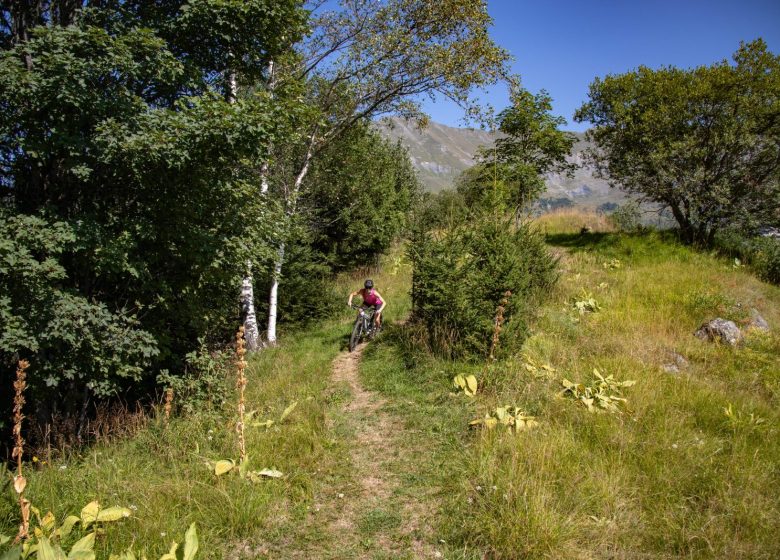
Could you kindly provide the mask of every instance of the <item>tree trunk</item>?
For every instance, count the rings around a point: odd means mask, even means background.
[[[688,244],[694,243],[695,233],[690,221],[677,204],[669,204],[672,213],[680,228],[680,234],[683,241]]]
[[[253,352],[257,350],[259,342],[259,332],[254,304],[253,279],[251,272],[251,261],[247,261],[245,274],[242,280],[239,302],[244,329],[244,336],[246,343],[246,351]],[[234,103],[237,99],[237,80],[235,72],[229,71],[226,77],[227,85],[226,98],[229,103]]]
[[[278,302],[278,289],[284,261],[285,247],[285,239],[283,238],[280,244],[277,260],[274,264],[274,269],[269,297],[269,309],[267,335],[267,340],[269,345],[275,345],[277,342],[276,330]],[[288,223],[295,211],[297,197],[304,179],[308,172],[310,164],[314,151],[315,135],[312,135],[302,167],[294,183],[292,191],[287,202],[286,219]],[[286,227],[282,234],[286,235]]]
[[[261,166],[260,174],[261,178],[261,194],[266,194],[269,189],[268,177],[269,173],[269,163],[267,158]],[[268,64],[268,75],[269,73],[268,89],[273,99],[275,85],[274,62],[272,59]],[[269,145],[268,151],[270,155],[273,148],[273,145]]]

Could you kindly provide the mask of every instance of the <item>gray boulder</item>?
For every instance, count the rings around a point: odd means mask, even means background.
[[[743,334],[734,322],[720,318],[716,318],[702,325],[694,334],[697,338],[707,341],[719,341],[734,346],[738,345],[743,340]]]
[[[756,309],[751,309],[751,317],[748,324],[748,329],[755,329],[763,331],[769,331],[770,329],[769,325],[766,320],[762,317]]]

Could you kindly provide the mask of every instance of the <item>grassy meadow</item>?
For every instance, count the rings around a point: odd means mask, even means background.
[[[28,464],[28,497],[42,513],[51,509],[60,520],[96,498],[104,506],[130,506],[133,516],[108,527],[97,543],[98,559],[131,546],[158,558],[195,521],[201,538],[200,558],[446,558],[450,559],[621,558],[780,558],[780,411],[780,288],[763,283],[734,263],[686,248],[664,233],[623,234],[612,232],[600,216],[569,212],[543,216],[537,222],[560,261],[560,281],[534,321],[522,354],[490,365],[436,360],[415,345],[414,326],[401,322],[409,315],[410,266],[399,249],[384,259],[381,274],[368,269],[338,278],[333,292],[344,299],[370,275],[389,302],[386,332],[365,349],[359,372],[365,387],[382,395],[394,434],[386,440],[394,460],[376,468],[400,481],[382,507],[356,513],[357,544],[346,550],[338,526],[318,521],[319,506],[339,512],[339,492],[356,484],[351,452],[356,441],[343,404],[351,399],[349,388],[331,383],[332,360],[345,348],[353,314],[347,309],[319,326],[287,334],[278,348],[261,352],[250,360],[247,408],[256,420],[276,420],[272,427],[247,427],[250,469],[274,468],[286,476],[255,484],[231,474],[216,478],[210,466],[214,460],[237,457],[234,405],[165,421],[161,413],[133,436],[55,458],[51,464]],[[614,394],[626,399],[620,413],[590,413],[581,401],[562,395],[562,379],[591,386],[595,369],[620,381],[636,381]],[[774,327],[770,333],[751,332],[739,349],[701,341],[691,334],[706,320],[719,316],[745,324],[754,308]],[[470,428],[468,423],[503,405],[518,406],[539,425],[521,433]],[[409,545],[403,505],[418,501],[417,514],[430,521],[423,554]],[[8,486],[0,503],[0,534],[15,534],[19,511]],[[480,389],[473,399],[454,388],[452,378],[458,374],[475,374]],[[399,553],[389,556],[375,551],[379,539],[395,539]],[[580,314],[574,302],[594,299],[598,310]],[[281,412],[295,401],[298,407],[281,423]],[[583,224],[594,230],[581,236]]]
[[[778,436],[780,389],[780,289],[758,281],[746,270],[678,244],[671,235],[655,232],[633,235],[611,233],[601,217],[569,212],[543,216],[538,224],[560,258],[561,280],[537,318],[523,356],[487,367],[433,360],[410,348],[401,332],[368,350],[363,369],[367,385],[390,395],[413,433],[420,433],[420,471],[440,493],[439,532],[449,558],[777,558],[780,554],[780,440]],[[563,379],[587,385],[594,379],[593,368],[620,381],[636,381],[621,392],[627,403],[622,414],[590,414],[581,402],[561,395]],[[692,334],[704,321],[718,316],[744,323],[754,308],[775,328],[769,335],[754,330],[739,349],[701,341]],[[467,422],[503,405],[517,406],[537,418],[538,428],[516,434],[500,429],[468,431]],[[474,399],[456,393],[450,379],[458,373],[477,375],[481,390]],[[601,310],[580,315],[573,303],[593,297]],[[664,365],[675,364],[675,354],[685,358],[677,371],[666,372]],[[594,228],[591,234],[579,235],[582,224]]]

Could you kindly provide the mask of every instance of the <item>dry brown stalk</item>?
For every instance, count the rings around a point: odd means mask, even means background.
[[[11,457],[17,460],[17,473],[14,477],[14,488],[18,495],[22,521],[17,535],[14,542],[17,543],[29,536],[30,502],[24,498],[24,491],[27,483],[22,469],[24,446],[25,441],[22,437],[22,422],[25,417],[22,410],[25,403],[24,392],[27,386],[26,381],[26,370],[29,366],[29,362],[25,360],[19,360],[14,385],[15,391],[13,413],[14,425],[13,429],[14,441],[14,448]]]
[[[172,408],[172,404],[174,395],[174,391],[172,387],[166,388],[165,397],[164,411],[166,422],[170,419]]]
[[[512,294],[508,289],[504,294],[504,296],[501,300],[499,305],[496,310],[496,315],[494,319],[494,328],[489,356],[488,363],[493,363],[496,359],[495,354],[498,348],[500,335],[504,321],[504,312]]]
[[[244,327],[241,326],[236,335],[236,353],[237,359],[236,363],[237,371],[237,378],[236,385],[239,392],[238,405],[238,420],[236,426],[236,431],[238,435],[240,458],[241,463],[246,460],[246,452],[244,428],[244,419],[245,405],[244,392],[247,382],[245,371],[247,364],[244,358],[246,353],[244,335]]]

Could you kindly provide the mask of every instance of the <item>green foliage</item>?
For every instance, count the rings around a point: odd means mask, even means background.
[[[68,274],[62,263],[66,253],[74,247],[76,240],[74,229],[64,222],[53,222],[43,217],[13,214],[0,207],[0,337],[0,358],[3,368],[11,372],[18,357],[33,358],[29,385],[37,398],[44,400],[49,392],[55,391],[70,401],[71,408],[78,406],[74,389],[86,383],[95,394],[101,396],[110,395],[126,382],[137,381],[158,351],[154,338],[140,327],[136,316],[122,309],[112,312],[103,304],[92,302],[69,286]]]
[[[422,322],[427,329],[428,343],[436,353],[453,356],[485,357],[493,334],[496,309],[507,290],[513,292],[504,311],[505,324],[500,334],[500,348],[506,352],[519,348],[527,334],[527,323],[544,291],[554,284],[556,276],[556,262],[546,249],[541,236],[526,223],[516,224],[513,220],[483,216],[465,224],[441,231],[417,231],[409,250],[413,266],[412,300],[414,318]]]
[[[267,157],[269,144],[294,136],[287,127],[300,111],[301,102],[280,86],[273,97],[265,92],[248,93],[232,104],[224,97],[225,72],[238,73],[243,81],[259,78],[269,62],[302,36],[305,14],[296,1],[203,1],[191,2],[101,4],[78,12],[42,11],[42,2],[28,7],[37,13],[20,25],[30,25],[0,52],[0,188],[3,215],[2,326],[2,374],[10,375],[9,361],[16,353],[28,358],[37,370],[32,384],[43,397],[43,387],[61,397],[39,400],[38,417],[45,420],[49,406],[63,405],[66,413],[81,405],[72,395],[107,395],[130,389],[136,396],[148,391],[158,369],[179,373],[185,369],[186,355],[205,343],[223,342],[231,335],[238,318],[237,292],[249,261],[259,275],[276,248],[269,241],[277,226],[278,207],[259,194],[258,163]]]
[[[233,351],[209,349],[202,340],[199,349],[188,353],[185,357],[186,365],[182,374],[176,375],[170,374],[167,370],[163,370],[158,376],[157,381],[159,386],[173,389],[175,397],[175,407],[185,415],[190,415],[197,411],[221,411],[230,396],[233,383],[235,353]]]
[[[757,272],[759,277],[771,283],[780,285],[780,239],[774,238],[762,238],[754,240],[753,245],[753,251],[751,255],[751,263]]]
[[[632,201],[619,205],[609,216],[609,220],[618,231],[627,232],[633,232],[638,231],[641,227],[641,213],[638,203]]]
[[[565,118],[552,116],[552,98],[544,91],[534,95],[521,88],[515,88],[511,95],[511,106],[503,110],[498,116],[498,131],[503,135],[497,139],[493,149],[484,149],[480,155],[480,163],[463,173],[459,179],[457,187],[469,207],[478,204],[492,206],[498,202],[510,209],[521,208],[536,200],[545,189],[543,175],[552,172],[572,172],[573,166],[564,159],[570,154],[575,138],[571,133],[559,131],[559,127],[566,123]]]
[[[69,514],[60,524],[51,511],[41,518],[40,511],[34,506],[30,508],[37,521],[37,526],[30,531],[31,537],[20,545],[12,545],[2,556],[3,560],[35,558],[39,560],[96,560],[95,546],[97,534],[105,533],[105,525],[128,518],[133,514],[130,509],[118,506],[101,508],[97,501],[93,501],[82,508],[79,516]],[[193,560],[197,554],[199,546],[196,526],[193,522],[185,534],[182,560]],[[145,554],[137,557],[131,548],[117,555],[111,554],[111,560],[134,560],[138,558],[146,558]],[[162,556],[159,560],[180,560],[176,553],[179,545],[174,542],[168,554]],[[72,536],[77,526],[80,526],[80,535]],[[1,539],[4,543],[11,539]]]
[[[386,251],[394,240],[407,229],[410,211],[419,198],[421,189],[405,148],[386,140],[367,123],[359,123],[336,140],[320,154],[306,180],[306,190],[302,205],[307,209],[306,218],[313,237],[312,248],[322,254],[332,269],[341,270],[366,265],[375,265],[380,254]]]
[[[471,426],[483,426],[489,430],[493,429],[497,426],[504,426],[515,433],[528,430],[538,426],[538,423],[534,416],[530,416],[520,408],[515,406],[501,406],[496,408],[493,412],[486,413],[484,418],[473,420],[468,424]]]
[[[761,279],[774,284],[780,284],[780,238],[753,236],[747,235],[738,228],[729,227],[719,232],[715,239],[715,246],[718,251],[726,256],[737,259],[743,264],[749,265]]]
[[[611,373],[605,378],[598,369],[593,369],[594,378],[589,386],[578,383],[574,383],[566,379],[562,379],[561,383],[564,388],[562,394],[578,400],[592,413],[603,412],[618,413],[625,409],[627,400],[621,396],[623,388],[633,386],[636,380],[616,381]]]
[[[615,186],[668,207],[679,225],[682,238],[687,242],[710,246],[717,231],[728,224],[746,229],[776,224],[780,215],[780,163],[776,155],[780,149],[780,107],[776,101],[780,92],[780,58],[769,51],[765,42],[760,39],[740,46],[734,57],[734,65],[724,61],[711,66],[685,70],[669,67],[654,70],[646,67],[624,74],[595,79],[590,88],[589,101],[578,110],[575,120],[591,122],[594,126],[587,135],[597,146],[590,152],[599,169]]]

